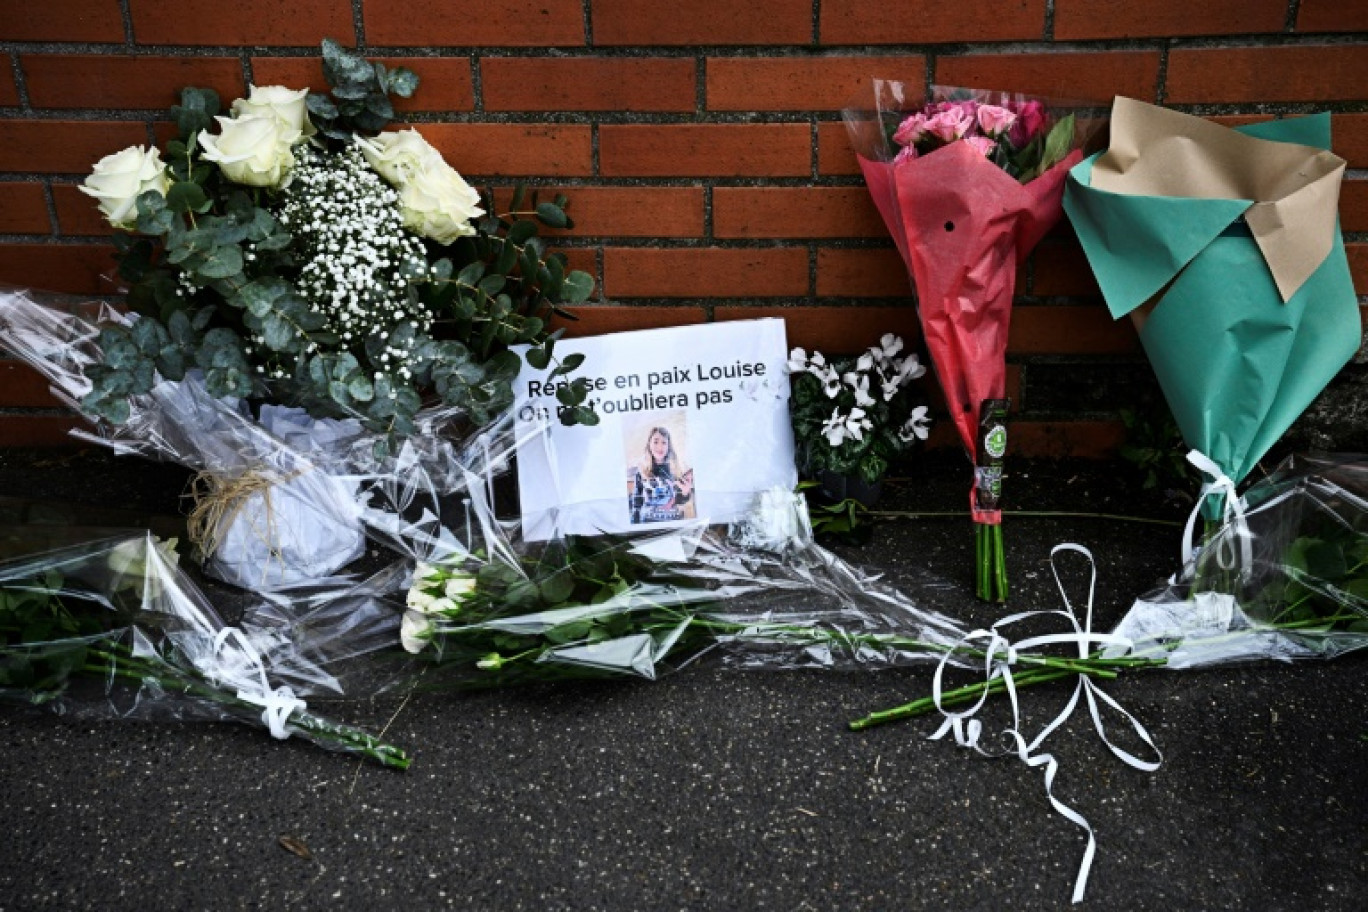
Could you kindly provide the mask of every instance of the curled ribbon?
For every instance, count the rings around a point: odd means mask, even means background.
[[[1236,554],[1230,535],[1240,542],[1239,565],[1241,572],[1248,571],[1252,563],[1251,533],[1246,521],[1243,500],[1237,496],[1235,482],[1224,473],[1219,465],[1198,450],[1194,449],[1187,454],[1187,461],[1212,480],[1204,482],[1185,527],[1182,540],[1182,555],[1184,566],[1197,555],[1192,543],[1197,518],[1208,496],[1220,494],[1223,498],[1223,521],[1230,529],[1229,536],[1223,537],[1218,557],[1221,568],[1227,570],[1235,567]]]
[[[1077,644],[1079,658],[1087,659],[1093,646],[1117,646],[1129,651],[1134,645],[1128,638],[1091,631],[1096,568],[1091,551],[1077,544],[1064,543],[1051,550],[1051,567],[1065,607],[1061,610],[1020,612],[1003,618],[987,630],[980,629],[970,632],[942,657],[933,679],[933,701],[945,720],[930,740],[938,740],[953,732],[956,743],[990,758],[1014,754],[1031,768],[1043,766],[1046,795],[1055,811],[1087,832],[1088,842],[1076,878],[1072,900],[1075,904],[1083,899],[1096,849],[1096,837],[1087,819],[1053,795],[1053,783],[1060,764],[1052,754],[1040,751],[1041,745],[1071,717],[1081,697],[1086,699],[1095,730],[1110,751],[1129,766],[1149,773],[1159,768],[1163,757],[1144,726],[1086,675],[1079,674],[1075,690],[1063,711],[1030,741],[1021,731],[1020,708],[1011,670],[1026,650],[1045,645]],[[1012,746],[996,753],[981,744],[982,722],[975,717],[990,695],[986,687],[972,707],[955,713],[942,706],[943,673],[951,656],[964,646],[983,641],[985,682],[1001,677],[1011,707],[1012,725],[1003,731]],[[1085,619],[1080,625],[1055,564],[1055,556],[1062,551],[1076,552],[1087,559],[1091,573]],[[1099,700],[1120,714],[1139,738],[1154,752],[1155,760],[1144,760],[1110,742],[1099,705]],[[1014,643],[999,631],[1028,618],[1055,614],[1067,619],[1073,631],[1025,638]]]
[[[235,640],[236,650],[250,669],[254,669],[259,680],[259,689],[238,688],[236,695],[238,699],[263,708],[261,718],[274,738],[282,740],[290,738],[290,733],[286,724],[296,710],[303,711],[307,705],[305,701],[296,697],[289,686],[271,689],[263,659],[258,651],[238,627],[228,627],[220,630],[214,639],[214,653],[216,657],[227,646],[229,638]]]

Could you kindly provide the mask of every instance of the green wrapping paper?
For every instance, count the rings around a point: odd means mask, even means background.
[[[1360,347],[1360,318],[1337,218],[1338,189],[1346,164],[1330,152],[1329,114],[1243,126],[1232,131],[1201,119],[1118,97],[1114,106],[1111,148],[1076,165],[1067,181],[1064,204],[1114,318],[1130,315],[1187,445],[1209,458],[1233,485],[1240,482]],[[1219,515],[1220,499],[1212,496],[1202,505],[1208,520]],[[1203,492],[1223,489],[1211,483]]]

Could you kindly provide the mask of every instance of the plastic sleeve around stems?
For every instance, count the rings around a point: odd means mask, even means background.
[[[1269,659],[1281,661],[1330,658],[1368,645],[1368,464],[1359,457],[1292,457],[1245,493],[1246,510],[1242,521],[1225,524],[1169,583],[1137,599],[1114,631],[1133,640],[1135,655],[1162,657],[1175,669]],[[1249,544],[1247,564],[1241,539]]]
[[[177,568],[171,548],[149,535],[99,541],[0,563],[0,695],[12,702],[48,705],[57,711],[86,718],[185,720],[232,720],[265,727],[278,739],[297,735],[327,749],[360,754],[385,765],[404,768],[408,761],[403,752],[366,733],[310,713],[302,696],[337,691],[336,681],[290,643],[258,627],[225,625],[198,589]]]

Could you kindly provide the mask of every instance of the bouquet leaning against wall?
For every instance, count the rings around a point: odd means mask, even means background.
[[[57,393],[98,424],[99,439],[123,450],[177,461],[201,472],[197,541],[219,576],[241,585],[274,586],[326,575],[361,552],[363,536],[350,477],[374,471],[419,431],[465,431],[486,424],[509,406],[521,359],[509,347],[526,344],[528,360],[552,363],[550,319],[591,294],[593,279],[547,251],[538,226],[570,227],[563,196],[544,202],[518,189],[507,214],[496,211],[415,129],[382,132],[394,115],[391,97],[412,95],[418,79],[406,69],[386,69],[325,40],[322,62],[330,93],[257,86],[222,114],[215,92],[188,87],[170,113],[178,132],[162,149],[131,147],[101,160],[83,186],[115,228],[119,278],[127,285],[127,308],[62,313],[34,292],[0,296],[0,341],[47,375]],[[579,383],[570,383],[565,421],[594,421]]]

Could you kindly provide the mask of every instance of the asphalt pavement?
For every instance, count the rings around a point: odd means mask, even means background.
[[[937,726],[930,717],[853,734],[847,721],[930,692],[931,668],[859,672],[737,671],[705,661],[659,681],[593,682],[476,693],[414,695],[321,706],[334,717],[379,731],[415,756],[409,772],[394,772],[239,724],[98,722],[0,707],[0,813],[8,827],[0,846],[0,909],[444,908],[510,910],[820,909],[825,910],[1067,908],[1087,835],[1051,808],[1043,772],[1012,758],[989,760],[928,736]],[[1164,756],[1156,772],[1134,771],[1112,757],[1081,708],[1048,744],[1059,765],[1053,794],[1092,823],[1098,844],[1084,907],[1103,909],[1361,909],[1368,894],[1368,750],[1363,657],[1354,654],[1327,663],[1130,673],[1102,688],[1145,726]],[[1061,606],[1047,557],[1057,542],[1082,543],[1097,557],[1096,627],[1110,627],[1137,596],[1177,569],[1179,528],[1097,516],[1009,516],[1004,527],[1015,610]],[[94,451],[0,450],[0,496],[36,499],[89,525],[172,524],[187,477],[179,468]],[[851,562],[880,570],[918,602],[975,625],[1004,614],[970,596],[973,542],[967,517],[924,516],[880,521],[867,545],[836,548]],[[1137,489],[1116,465],[1062,462],[1009,465],[1007,509],[1178,518],[1179,506]],[[959,460],[932,454],[888,489],[887,509],[934,512],[962,510],[969,480]],[[1074,685],[1062,682],[1022,693],[1027,725],[1039,729],[1061,710]],[[1085,599],[1086,577],[1072,570],[1065,579],[1075,600]]]

